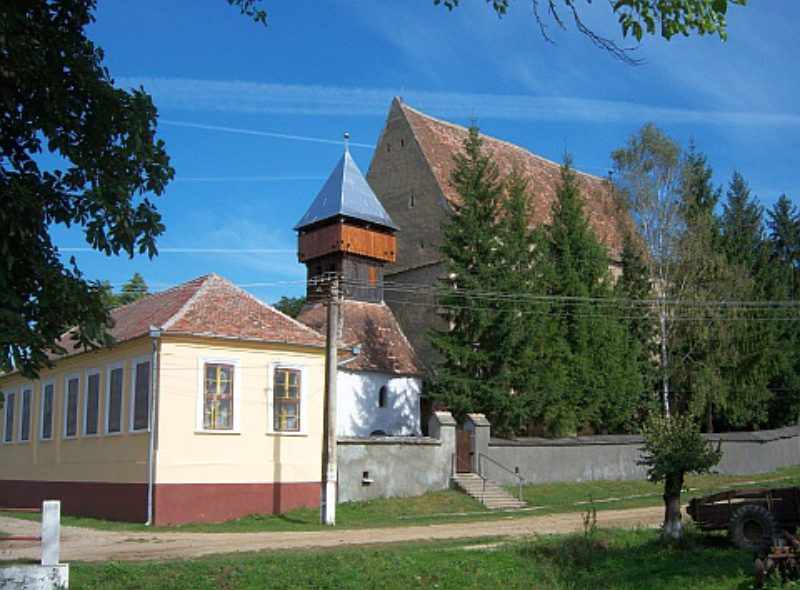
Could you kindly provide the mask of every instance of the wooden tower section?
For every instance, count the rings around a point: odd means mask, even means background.
[[[319,280],[330,273],[336,273],[341,279],[342,293],[346,299],[373,302],[383,302],[383,266],[395,262],[397,245],[396,234],[398,229],[368,184],[347,150],[309,208],[294,228],[298,233],[298,259],[307,266],[307,296],[310,301],[318,300],[326,296],[318,285]]]

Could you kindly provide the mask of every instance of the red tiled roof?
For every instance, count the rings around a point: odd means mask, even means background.
[[[109,332],[117,342],[122,342],[148,334],[151,325],[166,333],[172,333],[318,346],[324,346],[323,336],[306,326],[262,302],[218,275],[210,274],[192,280],[167,290],[150,295],[127,305],[115,309],[110,313],[116,324]],[[83,352],[76,349],[67,332],[58,343],[66,349],[66,355]]]
[[[347,364],[344,368],[355,371],[370,371],[406,375],[424,375],[425,370],[405,336],[390,308],[383,303],[370,303],[346,300],[343,305],[343,328],[342,339],[344,344],[350,347],[360,344],[362,349],[355,360]],[[307,307],[299,315],[298,320],[318,331],[324,331],[327,323],[327,309],[321,302]]]
[[[554,162],[531,153],[516,145],[481,134],[484,148],[497,164],[502,178],[516,170],[527,180],[529,194],[533,202],[531,208],[531,224],[535,226],[551,223],[552,207],[556,197],[556,188],[560,180],[560,165]],[[468,135],[467,128],[431,117],[395,100],[407,120],[444,196],[451,205],[459,206],[461,198],[449,182],[454,168],[453,153],[463,152],[463,144]],[[620,258],[623,241],[620,224],[632,227],[629,216],[618,208],[610,183],[605,179],[577,171],[579,181],[591,227],[601,243],[605,244],[614,260]]]

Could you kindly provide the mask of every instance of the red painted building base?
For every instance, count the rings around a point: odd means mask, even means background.
[[[10,480],[0,480],[0,506],[11,507],[40,507],[44,500],[60,500],[62,514],[135,522],[144,522],[146,518],[147,486],[143,484],[131,484],[88,482],[61,482]]]
[[[256,513],[276,514],[300,507],[318,507],[320,499],[320,482],[302,482],[298,483],[260,484],[155,484],[154,489],[154,525],[181,524],[193,522],[220,522]],[[133,522],[145,522],[147,518],[147,485],[91,482],[59,482],[0,480],[0,507],[39,507],[44,499],[61,500],[63,514]]]
[[[220,522],[256,513],[265,514],[279,514],[295,508],[306,507],[318,507],[320,502],[320,482],[302,482],[296,483],[261,484],[156,484],[155,489],[155,525],[178,524],[193,522]]]

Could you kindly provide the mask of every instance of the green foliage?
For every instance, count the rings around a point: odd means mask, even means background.
[[[446,359],[431,380],[431,393],[459,417],[468,412],[484,412],[499,435],[513,435],[525,430],[532,421],[554,434],[573,434],[584,426],[602,432],[631,430],[643,385],[636,366],[627,361],[638,354],[636,344],[627,332],[619,306],[614,304],[607,254],[589,228],[575,171],[565,164],[550,227],[532,231],[528,226],[530,215],[526,183],[514,173],[503,182],[494,163],[482,150],[477,129],[472,129],[463,154],[455,155],[456,167],[451,181],[463,200],[456,214],[446,221],[442,251],[447,278],[438,293],[438,303],[451,330],[431,333],[431,341]]]
[[[675,313],[682,316],[671,341],[672,374],[676,405],[702,421],[706,431],[713,431],[724,415],[726,423],[742,426],[761,423],[765,417],[764,411],[746,402],[747,398],[740,394],[735,384],[737,367],[741,366],[742,347],[740,342],[744,318],[732,318],[730,309],[718,303],[735,300],[752,290],[749,275],[730,263],[722,249],[721,225],[714,212],[721,191],[711,185],[712,171],[702,153],[698,153],[692,145],[681,174],[680,208],[685,225],[677,243],[673,279],[676,284],[681,285],[680,297],[692,304],[679,307]]]
[[[720,461],[722,454],[720,448],[712,449],[702,436],[699,428],[691,416],[685,414],[672,417],[653,413],[648,417],[642,429],[644,440],[643,454],[639,464],[647,467],[647,478],[653,482],[663,482],[663,498],[665,509],[665,516],[662,528],[662,540],[666,542],[679,542],[685,537],[681,518],[680,497],[686,474],[699,474],[706,473]]]
[[[81,228],[90,247],[107,255],[157,254],[156,240],[165,229],[150,195],[161,195],[174,174],[162,140],[156,140],[157,113],[150,97],[141,89],[116,89],[109,72],[102,64],[103,53],[84,33],[94,19],[95,0],[34,0],[5,2],[0,10],[0,97],[3,115],[0,119],[0,188],[4,199],[0,218],[0,369],[16,368],[29,377],[35,377],[40,369],[49,365],[48,354],[62,352],[54,342],[69,329],[76,344],[83,349],[110,343],[107,289],[101,282],[85,280],[72,257],[66,264],[50,239],[49,228],[56,225]],[[226,0],[256,22],[266,24],[266,12],[258,8],[259,0]]]
[[[504,322],[502,316],[514,302],[486,295],[510,288],[503,267],[517,264],[502,247],[501,231],[514,232],[508,224],[501,230],[497,221],[501,217],[503,186],[496,164],[481,149],[482,143],[477,128],[473,127],[464,143],[464,153],[454,154],[455,167],[450,181],[462,199],[458,211],[442,226],[444,237],[442,251],[447,276],[438,292],[438,300],[451,330],[430,333],[431,342],[446,359],[430,382],[432,395],[445,403],[452,412],[460,417],[469,412],[484,412],[501,433],[509,434],[518,430],[524,418],[521,396],[512,395],[514,373],[507,361],[514,362],[515,356],[507,349],[515,335],[500,327]]]
[[[148,287],[144,279],[140,273],[135,272],[131,279],[124,284],[123,285],[117,299],[119,305],[125,305],[133,302],[143,297],[148,294]]]
[[[0,183],[5,205],[0,212],[0,270],[2,355],[0,362],[5,369],[16,367],[28,376],[35,376],[40,368],[48,365],[47,353],[60,351],[54,341],[69,328],[77,327],[74,338],[81,347],[109,341],[104,331],[109,322],[100,283],[84,280],[73,259],[65,266],[48,234],[52,225],[82,227],[88,244],[107,255],[144,253],[150,256],[156,255],[155,239],[165,230],[160,217],[147,194],[160,195],[173,175],[162,141],[155,139],[156,111],[150,98],[140,88],[128,91],[115,88],[107,70],[102,65],[103,52],[86,37],[84,30],[93,20],[93,0],[67,0],[56,3],[41,0],[5,5],[0,20],[0,73],[5,81],[0,90],[4,115],[0,123],[2,173]],[[56,169],[42,163],[47,155],[58,157]]]
[[[649,310],[643,303],[653,297],[650,275],[643,256],[642,244],[632,234],[629,229],[623,232],[623,245],[621,257],[622,274],[616,285],[618,296],[626,301],[623,306],[623,315],[627,317],[627,328],[636,348],[636,356],[632,358],[642,379],[642,398],[640,404],[644,412],[657,409],[656,398],[656,386],[658,382],[658,366],[655,360],[658,354],[656,337],[657,329]]]
[[[765,249],[763,221],[763,208],[751,197],[749,187],[740,173],[734,171],[727,193],[727,198],[723,206],[723,212],[721,217],[722,247],[730,262],[742,266],[744,271],[750,274],[754,274],[764,269],[765,263]]]
[[[561,169],[561,181],[558,187],[551,225],[545,229],[545,255],[540,261],[542,281],[549,295],[559,298],[547,312],[556,322],[555,338],[546,339],[554,346],[542,370],[564,375],[563,389],[547,397],[534,397],[540,403],[535,416],[540,419],[556,434],[575,433],[580,426],[589,426],[598,432],[622,432],[632,428],[642,389],[639,367],[629,361],[638,356],[636,344],[627,331],[620,308],[614,300],[615,294],[608,268],[610,263],[607,253],[589,227],[576,174],[568,157]]]
[[[721,450],[712,448],[702,436],[699,427],[691,416],[685,415],[666,417],[655,414],[649,416],[642,428],[642,434],[644,438],[643,456],[639,463],[647,468],[647,478],[653,482],[663,482],[667,485],[678,486],[671,489],[665,489],[665,494],[680,492],[685,474],[700,474],[709,472],[720,460],[722,455]]]
[[[229,5],[239,7],[241,14],[250,18],[255,22],[267,26],[267,13],[265,10],[258,8],[261,0],[226,0]]]
[[[633,36],[639,42],[644,36],[658,34],[667,39],[677,34],[687,36],[693,33],[700,35],[711,34],[718,34],[721,39],[727,39],[726,26],[726,15],[729,4],[745,5],[747,0],[676,0],[669,2],[654,0],[616,0],[611,3],[612,12],[617,15],[624,36]],[[562,28],[561,10],[565,10],[580,22],[579,11],[573,0],[534,0],[534,5],[538,7],[540,1]],[[486,0],[499,16],[506,15],[511,0]],[[433,0],[435,5],[442,4],[450,10],[460,5],[460,0]]]
[[[676,247],[683,228],[683,220],[680,214],[681,149],[675,141],[652,124],[647,124],[630,136],[625,147],[614,151],[611,155],[614,161],[615,185],[635,225],[644,248],[644,259],[653,289],[654,300],[652,305],[646,312],[653,322],[657,334],[655,340],[658,346],[658,379],[656,384],[661,391],[661,403],[665,411],[669,411],[672,404],[670,385],[672,367],[670,353],[671,332],[673,328],[668,304],[677,286],[672,275]]]
[[[718,34],[721,39],[727,40],[726,15],[729,4],[745,5],[747,0],[675,0],[668,2],[653,0],[616,0],[613,4],[613,10],[617,15],[623,34],[633,36],[637,41],[641,41],[645,34],[650,35],[659,34],[667,40],[678,34],[687,36],[693,33],[700,35],[711,34]]]
[[[609,0],[609,6],[619,22],[623,38],[631,37],[640,43],[646,36],[659,35],[668,40],[679,34],[683,36],[717,34],[723,41],[727,39],[727,29],[726,13],[729,5],[746,5],[746,0]],[[631,56],[637,47],[622,47],[614,40],[599,33],[582,18],[583,8],[577,0],[533,0],[532,5],[533,16],[544,39],[551,42],[547,17],[560,29],[566,29],[566,20],[572,20],[575,28],[596,46],[629,65],[640,65],[642,61]],[[487,0],[500,18],[506,14],[511,0]],[[434,5],[443,5],[451,11],[460,5],[460,0],[433,0]],[[591,4],[592,0],[586,0],[586,4]]]
[[[307,300],[305,296],[297,297],[281,296],[280,300],[272,305],[274,308],[295,319],[300,313],[307,302]]]
[[[114,293],[111,284],[107,281],[102,281],[101,285],[104,291],[103,295],[105,304],[107,308],[111,309],[137,301],[149,293],[147,284],[140,273],[135,272],[131,279],[125,282],[121,288],[119,293]]]
[[[768,271],[766,291],[767,298],[772,301],[797,302],[800,297],[800,215],[786,195],[782,195],[768,214],[767,228]],[[792,320],[777,322],[773,325],[775,344],[773,348],[774,364],[769,384],[770,390],[774,393],[769,410],[769,424],[774,427],[795,424],[800,416],[800,318],[796,314]]]

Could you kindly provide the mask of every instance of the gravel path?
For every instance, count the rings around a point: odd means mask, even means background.
[[[404,542],[462,539],[495,536],[518,538],[538,534],[566,533],[583,530],[582,514],[578,513],[508,518],[499,520],[384,528],[290,532],[238,533],[193,533],[153,531],[141,532],[115,532],[73,527],[62,527],[61,561],[67,563],[76,561],[135,560],[189,558],[212,554],[277,550],[322,548]],[[597,527],[655,527],[661,524],[664,508],[650,507],[626,510],[597,511]],[[39,543],[27,542],[0,542],[0,560],[39,559]],[[40,535],[38,523],[0,516],[0,529],[14,535]]]

